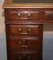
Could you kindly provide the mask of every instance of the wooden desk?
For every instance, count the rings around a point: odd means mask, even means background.
[[[12,0],[5,0],[3,7],[4,8],[5,18],[6,32],[6,36],[7,46],[7,50],[8,60],[43,60],[42,55],[43,41],[43,24],[52,23],[53,23],[53,3],[13,3]]]

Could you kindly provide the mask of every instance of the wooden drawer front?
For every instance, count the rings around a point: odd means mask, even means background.
[[[33,9],[29,10],[25,9],[25,10],[20,9],[22,10],[16,9],[10,9],[5,12],[9,14],[6,14],[6,18],[10,20],[14,20],[21,19],[36,19],[37,20],[45,18],[44,17],[44,12],[40,10],[35,10]]]
[[[11,50],[17,50],[18,52],[21,51],[31,51],[29,50],[34,51],[39,51],[41,48],[40,49],[41,45],[41,40],[38,40],[38,38],[33,37],[35,38],[31,37],[33,38],[26,38],[28,39],[23,38],[23,39],[20,38],[16,39],[12,39],[12,38],[7,40],[8,42],[7,41],[8,45],[8,49]]]
[[[9,25],[8,24],[7,29],[8,34],[12,34],[19,35],[25,35],[23,36],[28,35],[40,35],[41,31],[41,25]]]
[[[48,22],[53,20],[53,11],[45,11],[45,18],[47,22],[48,20]]]
[[[38,55],[34,53],[26,54],[19,54],[16,52],[17,53],[14,52],[10,54],[8,54],[8,56],[9,60],[38,60],[39,56]]]

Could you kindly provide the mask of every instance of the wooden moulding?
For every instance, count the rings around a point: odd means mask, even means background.
[[[5,0],[3,6],[3,8],[53,8],[53,3],[13,3],[12,0]]]

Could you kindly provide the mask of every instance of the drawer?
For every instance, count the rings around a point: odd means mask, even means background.
[[[10,40],[9,37],[7,41],[8,45],[8,49],[11,50],[17,50],[19,52],[20,51],[24,52],[22,51],[39,51],[41,48],[40,49],[41,45],[41,40],[37,37],[27,37],[23,38],[19,37],[21,38],[18,37],[17,39],[15,39],[11,37],[10,36]]]
[[[38,55],[34,53],[26,54],[18,54],[17,52],[13,52],[10,54],[8,54],[8,58],[12,58],[11,59],[12,60],[38,60],[39,55],[38,57]],[[9,59],[9,60],[10,60],[10,59]]]
[[[17,35],[25,35],[23,36],[27,35],[31,35],[29,36],[34,35],[40,35],[41,33],[41,26],[43,25],[7,25],[7,32],[8,34]]]
[[[45,18],[47,22],[48,20],[48,22],[53,20],[53,11],[48,10],[50,11],[45,11]]]
[[[21,19],[19,20],[26,19],[34,19],[39,20],[44,18],[44,12],[40,10],[36,9],[38,10],[32,9],[10,9],[6,10],[5,14],[6,12],[6,16],[7,20],[16,20],[14,21]],[[8,14],[7,15],[7,13],[8,13]]]

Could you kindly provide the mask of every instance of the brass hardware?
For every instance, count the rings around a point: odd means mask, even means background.
[[[31,28],[28,28],[29,33],[31,30]]]
[[[31,16],[31,13],[28,13],[28,16]]]
[[[27,45],[22,45],[23,48],[27,48]]]
[[[22,33],[20,34],[26,35],[29,33]]]
[[[19,33],[21,30],[21,28],[18,28]]]
[[[18,13],[18,17],[19,16],[22,14]]]

